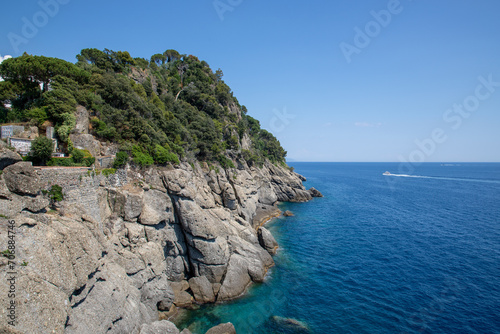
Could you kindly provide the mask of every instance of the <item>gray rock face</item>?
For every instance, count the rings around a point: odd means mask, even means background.
[[[145,305],[141,303],[141,294],[132,284],[131,280],[127,275],[123,268],[113,263],[104,263],[92,277],[79,295],[73,295],[71,302],[71,309],[67,323],[65,333],[130,333],[137,332],[142,324],[151,322],[157,319],[156,312]],[[99,321],[92,321],[89,319],[99,319]]]
[[[236,331],[233,324],[231,323],[226,323],[213,327],[206,332],[206,334],[236,334]]]
[[[76,109],[76,122],[75,129],[71,132],[78,134],[88,134],[89,124],[89,113],[86,108],[80,105],[78,105]]]
[[[167,320],[164,320],[160,321],[156,321],[150,324],[146,324],[142,325],[140,330],[140,334],[179,334],[179,331],[175,325],[171,322]]]
[[[95,139],[91,134],[85,133],[72,133],[71,135],[70,133],[70,138],[74,145],[74,147],[81,149],[87,149],[92,155],[93,156],[100,156],[101,154],[101,146],[100,142]]]
[[[169,310],[173,303],[174,299],[174,294],[166,277],[167,276],[159,276],[152,280],[153,281],[149,281],[140,289],[141,295],[141,302],[153,310],[157,309],[161,311],[165,311]]]
[[[323,197],[322,193],[313,187],[312,186],[309,190],[310,193],[312,197]]]
[[[274,237],[272,235],[266,228],[262,227],[261,226],[258,230],[258,232],[259,242],[262,247],[272,255],[276,254],[277,248],[278,248],[278,244]]]
[[[89,333],[155,333],[159,331],[178,333],[175,328],[164,322],[158,322],[158,311],[168,310],[173,306],[190,308],[195,303],[207,303],[234,299],[243,294],[251,283],[264,281],[267,270],[275,264],[270,254],[275,251],[277,244],[269,231],[262,227],[257,231],[252,224],[264,222],[267,217],[276,215],[279,211],[274,205],[277,200],[300,201],[310,199],[315,192],[306,190],[296,174],[284,168],[267,163],[262,168],[248,167],[244,161],[239,161],[238,168],[225,170],[219,166],[217,172],[197,163],[193,168],[186,162],[175,168],[153,167],[141,170],[127,169],[120,183],[95,181],[85,174],[81,180],[62,190],[70,195],[77,189],[82,198],[74,196],[61,202],[59,212],[49,214],[43,213],[49,201],[40,193],[41,185],[33,167],[21,161],[6,167],[0,178],[0,211],[16,221],[19,229],[19,241],[16,245],[19,258],[27,262],[19,281],[19,329],[24,332]],[[0,294],[6,295],[8,290],[5,266],[0,266]],[[6,233],[0,233],[0,244],[7,244]],[[94,202],[89,202],[84,196],[96,196]],[[0,313],[0,322],[4,323],[5,313]],[[89,203],[97,203],[96,208],[89,208]]]
[[[175,222],[173,211],[173,207],[169,196],[165,193],[158,190],[151,190],[144,192],[144,196],[142,201],[143,205],[142,210],[139,217],[139,222],[144,225],[156,225],[162,222],[171,223]]]
[[[189,280],[189,285],[192,292],[196,301],[202,303],[211,303],[215,301],[215,297],[214,290],[212,285],[205,276],[200,276],[198,277],[194,277]]]
[[[38,177],[31,163],[27,162],[19,162],[9,166],[4,169],[3,176],[6,185],[11,192],[21,195],[25,195],[36,196],[41,190],[39,182]]]
[[[17,153],[7,148],[5,144],[1,140],[2,146],[0,146],[0,170],[2,170],[6,167],[16,163],[22,161],[22,157]]]

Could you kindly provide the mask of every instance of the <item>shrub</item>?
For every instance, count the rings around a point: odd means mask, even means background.
[[[146,152],[137,145],[134,145],[133,149],[132,150],[133,162],[141,166],[141,167],[148,166],[154,164],[154,160],[153,157]]]
[[[46,137],[41,136],[32,141],[31,147],[30,158],[36,163],[40,164],[45,165],[47,161],[51,158],[53,151],[53,144],[52,140]]]
[[[82,161],[82,164],[87,167],[88,167],[92,166],[95,162],[95,157],[89,156],[85,157]]]
[[[117,153],[113,163],[113,168],[117,169],[122,167],[126,165],[128,161],[129,157],[128,153],[124,151],[119,151]]]
[[[218,160],[221,165],[224,169],[231,168],[235,168],[235,166],[232,160],[231,160],[225,156],[221,154],[222,155],[219,155],[217,160]]]
[[[72,160],[76,163],[82,163],[83,160],[85,156],[85,152],[82,150],[75,148],[72,152]]]
[[[62,201],[64,198],[63,194],[62,193],[62,186],[61,188],[58,184],[52,186],[50,191],[48,192],[50,199],[56,202]]]
[[[116,169],[114,168],[106,168],[108,169],[104,169],[100,172],[102,172],[103,176],[108,177],[108,176],[116,173]]]
[[[164,164],[168,162],[179,164],[179,160],[177,155],[176,154],[171,152],[166,148],[159,145],[156,145],[155,150],[154,160],[158,163],[160,164]]]
[[[52,158],[47,162],[47,166],[57,166],[70,167],[75,166],[73,159],[69,158]]]

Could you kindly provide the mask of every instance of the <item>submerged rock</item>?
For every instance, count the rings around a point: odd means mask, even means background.
[[[282,214],[286,217],[294,216],[294,215],[291,211],[287,210]]]
[[[294,332],[295,333],[305,333],[303,334],[311,333],[311,331],[309,327],[305,322],[297,320],[297,319],[281,317],[282,316],[273,316],[271,319],[274,325],[278,327],[278,328],[290,330]]]

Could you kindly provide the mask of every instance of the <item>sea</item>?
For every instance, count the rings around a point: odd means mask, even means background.
[[[294,216],[276,218],[266,225],[281,245],[274,259],[276,264],[269,272],[265,282],[252,285],[245,297],[229,303],[203,306],[186,314],[178,324],[182,328],[188,327],[193,333],[202,334],[212,326],[231,321],[239,334],[254,333],[456,333],[500,333],[500,163],[425,163],[409,168],[396,163],[294,163],[289,164],[307,178],[306,187],[315,187],[325,195],[305,203],[282,203],[279,208],[293,212]],[[388,170],[392,175],[383,175]]]

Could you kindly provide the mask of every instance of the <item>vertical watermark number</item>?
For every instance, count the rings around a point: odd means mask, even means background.
[[[6,278],[8,283],[7,304],[7,321],[10,326],[15,326],[17,322],[16,307],[16,285],[17,275],[15,259],[16,259],[16,241],[15,220],[9,220],[7,227],[7,237],[8,241],[7,250],[3,251],[2,254],[4,256],[8,259],[7,268],[8,269]]]

